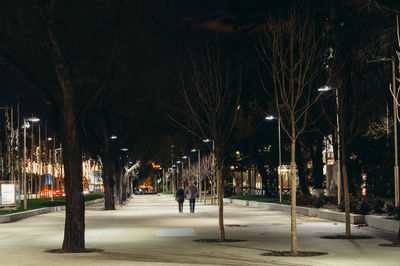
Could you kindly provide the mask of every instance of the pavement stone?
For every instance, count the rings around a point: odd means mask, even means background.
[[[353,234],[374,236],[374,239],[350,240],[339,240],[321,239],[325,235],[344,234],[344,223],[330,221],[318,218],[299,215],[297,228],[300,251],[316,251],[329,253],[327,255],[312,257],[268,257],[260,255],[273,250],[279,251],[290,250],[290,217],[287,212],[266,210],[262,208],[231,205],[224,206],[226,233],[227,238],[246,240],[242,242],[209,243],[193,241],[197,239],[218,239],[218,207],[199,203],[194,214],[189,213],[189,202],[185,201],[183,214],[178,214],[178,206],[171,195],[141,195],[132,197],[128,203],[113,211],[104,211],[103,202],[86,206],[86,247],[100,249],[105,251],[93,253],[63,254],[45,253],[49,249],[60,248],[62,244],[65,215],[65,211],[47,213],[10,223],[0,224],[0,265],[144,265],[290,265],[400,265],[399,248],[380,247],[378,244],[390,243],[397,235],[364,227],[352,226]],[[162,237],[156,235],[159,230],[178,229],[189,229],[195,231],[195,236],[174,236]]]

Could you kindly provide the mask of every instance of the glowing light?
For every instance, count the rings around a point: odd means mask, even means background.
[[[32,117],[28,119],[28,121],[33,122],[39,122],[40,120],[40,119],[36,117]]]
[[[332,89],[333,88],[327,85],[325,85],[323,86],[317,90],[321,92],[327,91],[331,91]]]

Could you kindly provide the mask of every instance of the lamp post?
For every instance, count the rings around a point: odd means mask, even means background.
[[[399,173],[398,160],[397,131],[397,127],[398,107],[396,102],[398,98],[394,98],[393,105],[393,113],[394,119],[393,123],[394,132],[393,130],[394,138],[394,169],[395,201],[395,206],[398,207],[399,205]],[[367,60],[367,63],[390,62],[392,63],[392,90],[393,97],[397,97],[396,85],[395,66],[395,58],[394,56],[390,58],[385,57],[381,57],[376,59],[371,60]]]
[[[26,137],[26,129],[29,124],[28,122],[27,124],[25,117],[23,121],[24,139],[24,150],[23,155],[24,160],[23,175],[23,184],[24,202],[24,210],[28,209],[27,208],[27,189],[26,174],[26,170],[27,164],[26,166],[27,160],[27,156]]]
[[[55,156],[56,156],[55,142],[56,140],[55,135],[52,137],[47,138],[48,141],[53,141],[53,155],[51,156],[52,160],[51,181],[51,201],[55,200],[54,199],[54,187],[55,173],[54,169],[56,164]],[[47,146],[46,144],[46,148],[47,150]]]
[[[188,159],[188,169],[190,172],[190,156],[186,156],[186,155],[181,158],[183,159]]]
[[[162,183],[163,187],[162,191],[165,192],[165,171],[163,167],[162,167],[159,169],[163,172],[161,172],[162,176]]]
[[[201,168],[200,161],[200,151],[199,149],[195,150],[197,149],[192,149],[191,152],[196,152],[197,150],[198,156],[198,181],[197,183],[199,191],[200,191],[201,186],[200,185],[200,176],[201,170],[200,166]]]
[[[213,182],[212,197],[211,204],[215,203],[214,202],[215,192],[215,178],[214,174],[215,170],[215,144],[213,139],[207,139],[209,138],[205,139],[204,138],[203,142],[206,143],[212,142],[212,151],[213,155],[212,164],[212,174]],[[217,188],[218,190],[218,187]]]
[[[180,182],[184,181],[183,180],[183,161],[180,161],[180,160],[176,162],[177,166],[177,176],[179,179],[179,168],[178,164],[181,164],[181,177]]]
[[[174,164],[172,164],[171,168],[173,177],[172,178],[171,189],[174,195],[177,189],[177,177],[175,175],[175,169],[176,167],[176,171],[178,175],[178,167]]]
[[[279,157],[278,175],[279,195],[279,199],[281,203],[282,201],[282,183],[280,171],[281,163],[281,137],[280,128],[281,120],[280,116],[276,117],[275,117],[271,115],[265,117],[266,120],[270,120],[277,119],[278,125],[278,147],[279,153],[278,151]]]
[[[30,190],[31,196],[32,198],[33,188],[33,160],[34,144],[33,123],[40,122],[40,119],[36,117],[33,117],[33,114],[29,119],[28,117],[28,121],[32,123],[31,138],[31,162],[30,169],[31,175],[30,182],[31,180],[30,186]]]
[[[336,113],[336,121],[337,127],[336,125],[337,145],[337,154],[338,152],[337,159],[337,201],[339,206],[341,202],[341,160],[340,131],[339,109],[339,104],[338,89],[332,88],[331,86],[325,85],[318,89],[319,92],[324,92],[328,91],[335,90]]]

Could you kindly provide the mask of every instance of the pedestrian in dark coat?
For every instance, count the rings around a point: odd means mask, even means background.
[[[182,185],[177,189],[176,193],[175,198],[178,203],[179,212],[182,213],[183,211],[183,205],[185,197],[185,191],[182,186]]]
[[[197,186],[194,185],[194,181],[190,181],[190,182],[187,188],[186,189],[186,196],[187,194],[190,202],[190,212],[193,213],[194,213],[195,207],[195,203],[196,199],[198,196],[198,191]]]

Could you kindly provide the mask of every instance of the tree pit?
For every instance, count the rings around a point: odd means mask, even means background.
[[[99,249],[91,249],[87,248],[83,250],[76,250],[68,251],[61,249],[53,249],[47,250],[44,252],[49,253],[65,253],[88,253],[101,252],[105,250]]]
[[[292,255],[291,251],[273,251],[269,252],[260,254],[263,256],[268,256],[287,257],[309,257],[326,255],[329,254],[325,252],[307,251],[298,251],[298,253],[296,256]]]
[[[197,239],[193,241],[197,242],[214,243],[225,243],[240,242],[244,242],[248,240],[236,239],[226,239],[223,241],[218,240],[220,239]]]
[[[372,239],[375,238],[371,236],[359,235],[352,235],[348,236],[344,235],[328,235],[326,236],[321,236],[322,239],[333,239],[350,240],[367,239]]]

